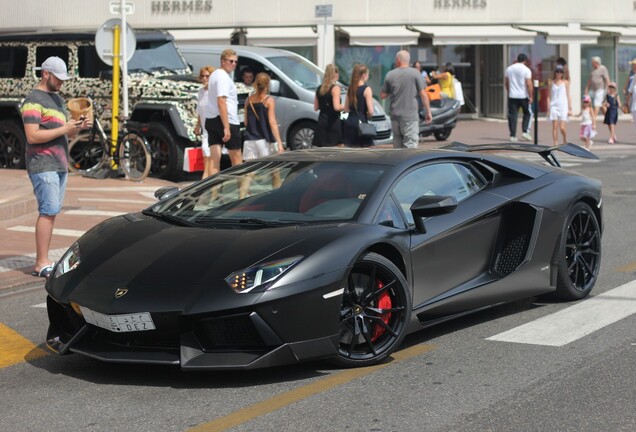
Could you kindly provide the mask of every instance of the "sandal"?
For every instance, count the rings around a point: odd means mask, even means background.
[[[53,271],[53,266],[54,265],[50,264],[48,265],[43,267],[39,272],[35,270],[34,269],[31,273],[32,276],[47,278],[50,277]]]

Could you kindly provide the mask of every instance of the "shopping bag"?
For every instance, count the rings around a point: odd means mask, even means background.
[[[203,155],[201,147],[186,147],[184,153],[183,171],[190,172],[203,171],[204,165]]]
[[[453,82],[455,97],[455,99],[459,101],[462,106],[465,104],[461,82],[455,78],[453,78]]]

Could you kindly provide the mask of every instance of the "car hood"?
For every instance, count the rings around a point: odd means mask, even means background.
[[[218,283],[235,271],[242,270],[262,261],[287,258],[298,255],[301,244],[303,255],[307,256],[342,235],[342,224],[320,225],[312,227],[283,226],[275,228],[227,227],[202,228],[178,226],[138,214],[118,217],[104,222],[86,233],[79,241],[82,271],[98,278],[124,283],[132,282],[156,285],[194,285],[204,283]]]
[[[140,98],[156,98],[159,100],[172,100],[176,98],[196,98],[198,90],[201,86],[201,83],[183,80],[174,80],[167,77],[162,78],[145,75],[132,76],[129,86],[129,92],[131,92],[131,97]]]

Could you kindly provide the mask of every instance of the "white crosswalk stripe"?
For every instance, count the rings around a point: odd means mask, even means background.
[[[60,229],[54,228],[53,233],[54,236],[60,236],[79,237],[85,233],[85,231],[78,230],[64,229]],[[19,226],[8,227],[7,230],[19,232],[31,233],[35,233],[35,226],[25,226],[17,225]]]
[[[486,340],[550,346],[562,346],[577,340],[598,330],[636,313],[636,280],[578,303],[572,306],[494,336],[488,338]]]
[[[68,210],[63,213],[68,215],[87,216],[99,216],[112,217],[119,216],[127,212],[108,211],[102,210],[84,210],[79,209],[75,210]]]

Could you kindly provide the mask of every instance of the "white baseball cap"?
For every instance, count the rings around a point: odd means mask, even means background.
[[[72,76],[67,73],[67,67],[65,62],[60,58],[56,56],[53,56],[48,58],[42,63],[41,67],[35,68],[38,70],[47,71],[51,73],[59,79],[63,81],[73,78]]]

